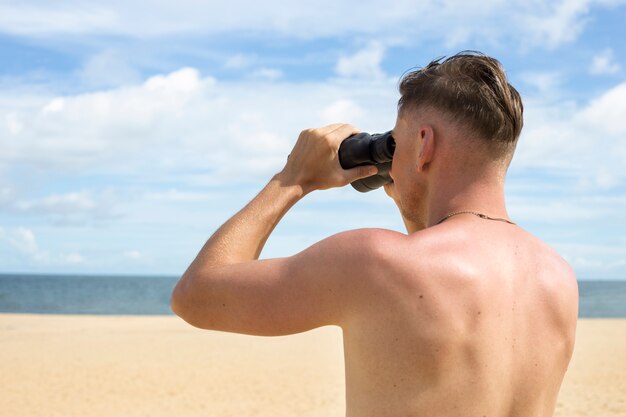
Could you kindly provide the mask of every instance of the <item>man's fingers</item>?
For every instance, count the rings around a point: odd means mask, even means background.
[[[330,133],[345,124],[343,123],[336,123],[332,124],[322,127],[315,129],[322,135],[324,135]]]
[[[359,133],[361,131],[353,126],[349,124],[344,124],[336,123],[338,124],[333,124],[317,129],[318,133],[323,136],[327,136],[330,140],[334,142],[341,141],[355,133]]]
[[[344,140],[352,135],[356,134],[360,132],[360,130],[349,124],[345,124],[337,128],[327,135],[330,141],[338,146]]]
[[[378,173],[377,167],[373,165],[369,165],[365,166],[360,166],[346,170],[345,171],[345,176],[346,180],[350,183],[360,179],[372,176]]]

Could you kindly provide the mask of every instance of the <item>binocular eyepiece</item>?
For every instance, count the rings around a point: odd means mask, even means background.
[[[347,169],[364,165],[375,165],[378,169],[378,173],[372,176],[368,177],[350,183],[358,192],[367,192],[378,188],[392,181],[389,172],[395,148],[395,142],[389,130],[388,132],[380,134],[370,134],[362,132],[349,137],[342,142],[338,151],[340,164],[342,168]]]

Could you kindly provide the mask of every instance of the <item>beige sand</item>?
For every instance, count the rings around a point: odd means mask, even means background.
[[[153,416],[269,416],[344,416],[343,363],[340,328],[328,327],[293,336],[266,338],[197,330],[174,317],[106,316],[56,316],[0,314],[0,417],[105,416],[116,417]],[[577,347],[558,402],[556,416],[626,416],[626,320],[580,320]]]

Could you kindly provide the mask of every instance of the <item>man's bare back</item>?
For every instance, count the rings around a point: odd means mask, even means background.
[[[557,253],[508,219],[503,182],[522,127],[522,101],[496,60],[479,54],[463,53],[405,75],[401,83],[398,116],[392,133],[396,146],[385,190],[398,206],[408,234],[379,229],[364,229],[338,233],[290,257],[258,260],[259,254],[274,228],[291,207],[310,192],[341,186],[377,174],[377,169],[367,165],[343,171],[336,155],[341,142],[360,130],[344,123],[302,131],[284,167],[247,206],[222,225],[208,240],[177,285],[172,296],[172,310],[191,324],[199,328],[268,336],[294,334],[327,325],[341,326],[344,335],[347,417],[481,417],[552,417],[560,385],[573,351],[578,303],[577,283],[573,271]]]
[[[553,414],[559,388],[573,350],[577,310],[577,285],[571,269],[556,253],[517,226],[464,214],[448,220],[440,225],[408,236],[382,232],[380,252],[385,267],[373,272],[376,285],[370,287],[363,301],[368,307],[359,309],[343,328],[345,356],[348,417],[385,416],[549,416]]]

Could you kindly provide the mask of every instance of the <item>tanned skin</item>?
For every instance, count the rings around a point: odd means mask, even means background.
[[[308,193],[344,185],[377,172],[373,166],[342,170],[336,153],[342,140],[359,131],[346,123],[302,131],[283,169],[270,180],[264,190],[213,234],[180,280],[172,296],[172,311],[194,326],[204,329],[268,336],[294,334],[330,324],[343,328],[346,387],[346,416],[351,417],[536,417],[553,415],[558,392],[573,351],[579,294],[573,270],[554,250],[516,225],[459,213],[438,224],[447,214],[469,210],[508,220],[504,197],[504,178],[510,159],[495,162],[485,156],[481,145],[466,147],[463,129],[433,111],[399,116],[392,132],[397,144],[390,176],[395,180],[384,189],[399,207],[408,234],[382,229],[351,230],[329,237],[299,253],[285,258],[257,260],[266,240],[285,213]]]

